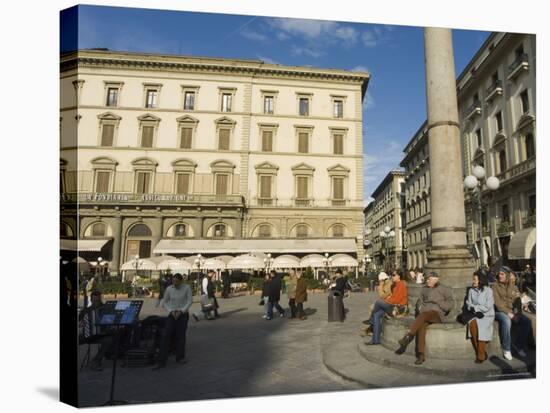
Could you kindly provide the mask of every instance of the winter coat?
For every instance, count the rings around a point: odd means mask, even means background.
[[[337,284],[331,289],[334,291],[339,291],[342,296],[344,295],[346,289],[350,289],[349,288],[347,284],[347,277],[338,277],[335,282]]]
[[[454,300],[452,296],[452,290],[448,287],[438,283],[433,287],[428,287],[427,285],[422,288],[417,304],[417,308],[422,312],[434,310],[439,314],[441,320],[443,321],[446,316],[454,306]]]
[[[281,276],[279,275],[275,275],[270,281],[268,298],[269,297],[269,302],[276,302],[280,301],[281,285]]]
[[[513,313],[513,302],[522,295],[520,293],[516,286],[510,283],[504,283],[496,282],[492,287],[494,299],[494,303],[497,311],[508,313]]]
[[[287,294],[289,299],[294,299],[296,295],[297,282],[297,278],[288,277],[286,281],[287,289]]]
[[[295,299],[296,303],[303,303],[307,301],[307,283],[305,279],[301,278],[296,280],[296,288]]]
[[[478,339],[482,341],[491,341],[493,334],[493,328],[495,316],[494,305],[493,290],[486,286],[481,290],[477,288],[471,288],[469,289],[466,301],[466,309],[473,308],[475,312],[481,312],[484,316],[481,318],[474,318],[468,322],[468,327],[473,319],[476,320],[478,328]],[[470,329],[468,328],[467,335],[470,339]]]
[[[262,288],[262,297],[267,297],[269,296],[270,286],[270,280],[264,280]]]

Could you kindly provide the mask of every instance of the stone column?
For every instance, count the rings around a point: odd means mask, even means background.
[[[432,206],[431,211],[432,238],[431,248],[426,269],[438,272],[442,283],[455,288],[466,288],[474,270],[474,262],[467,247],[466,234],[463,179],[456,88],[451,30],[440,28],[425,28],[424,34],[425,46],[426,81],[428,122],[428,139],[430,157],[431,197]]]
[[[113,235],[113,250],[112,259],[110,267],[111,273],[112,276],[118,275],[122,263],[121,260],[121,255],[122,233],[122,216],[116,216],[113,221],[112,225]]]
[[[163,217],[161,216],[157,216],[154,221],[153,229],[152,233],[153,233],[151,249],[151,256],[155,255],[153,251],[158,243],[159,243],[163,236]],[[157,210],[157,214],[161,214],[161,210]]]

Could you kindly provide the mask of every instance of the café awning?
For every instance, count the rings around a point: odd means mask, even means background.
[[[337,254],[333,256],[332,257],[332,266],[337,267],[357,267],[359,266],[358,261],[354,258],[346,254]]]
[[[536,228],[526,228],[514,234],[511,239],[508,249],[508,259],[529,259],[536,258]]]
[[[158,254],[231,254],[254,253],[300,253],[304,254],[311,253],[356,253],[357,250],[355,238],[321,238],[317,239],[226,239],[222,240],[212,239],[163,239],[154,248],[153,253]]]
[[[247,254],[236,257],[227,264],[227,269],[260,269],[265,267],[263,260],[253,255]]]
[[[300,263],[300,259],[292,255],[286,254],[279,256],[274,259],[271,265],[272,268],[281,268],[279,269],[288,268],[297,268],[301,267]]]
[[[103,247],[109,240],[107,239],[92,239],[80,240],[64,239],[60,239],[60,249],[68,251],[91,252],[99,252]]]

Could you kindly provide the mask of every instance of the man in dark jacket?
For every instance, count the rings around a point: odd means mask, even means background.
[[[277,274],[275,270],[271,270],[270,274],[271,280],[269,284],[269,290],[268,312],[266,320],[271,320],[273,317],[273,307],[275,307],[279,313],[281,318],[285,316],[285,311],[279,304],[281,289],[281,277]]]
[[[439,284],[439,278],[437,272],[429,272],[426,279],[426,284],[422,289],[416,307],[418,313],[414,322],[411,326],[408,333],[399,341],[400,348],[395,352],[400,355],[405,351],[408,344],[416,337],[416,343],[417,347],[415,364],[419,365],[425,362],[425,341],[427,328],[430,324],[437,323],[441,323],[454,306],[454,300],[452,296],[452,292],[449,287]]]

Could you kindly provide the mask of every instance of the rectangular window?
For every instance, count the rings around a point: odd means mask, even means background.
[[[494,84],[495,83],[499,80],[498,72],[494,72],[491,79],[492,79],[492,83]]]
[[[520,57],[524,54],[524,50],[523,45],[520,45],[515,51],[515,53],[516,59]]]
[[[309,151],[309,134],[304,132],[300,132],[298,135],[299,142],[298,143],[298,152],[301,153],[308,153]]]
[[[136,187],[136,193],[141,194],[146,194],[150,193],[150,185],[151,173],[149,172],[137,172],[136,175],[137,182]]]
[[[264,114],[273,114],[274,112],[274,97],[272,96],[265,96],[264,99]]]
[[[509,211],[508,206],[507,204],[503,204],[501,208],[502,216],[502,222],[509,222]]]
[[[524,114],[528,112],[530,108],[529,107],[528,91],[526,90],[524,90],[520,95],[522,107],[522,113]]]
[[[148,89],[146,92],[146,103],[145,107],[148,108],[156,108],[158,103],[158,91],[155,89]]]
[[[344,198],[344,178],[342,177],[334,177],[333,180],[333,199],[338,200],[343,200]]]
[[[109,87],[107,90],[107,97],[106,106],[111,107],[117,107],[118,99],[118,92],[119,92],[118,88],[113,88]]]
[[[231,112],[232,100],[232,94],[230,93],[223,93],[222,96],[222,100],[221,111],[224,112]]]
[[[506,154],[505,150],[502,150],[498,152],[499,161],[500,173],[503,173],[506,169],[507,168],[506,161]]]
[[[215,194],[218,195],[226,195],[228,192],[228,180],[229,176],[225,174],[216,174],[216,181]]]
[[[343,118],[343,101],[341,100],[334,100],[333,105],[333,116],[336,118]]]
[[[270,152],[273,151],[273,131],[264,131],[266,130],[262,131],[262,151],[266,152]]]
[[[478,147],[482,147],[482,136],[481,129],[477,129],[475,132],[477,145]]]
[[[193,129],[194,128],[185,127],[181,128],[181,135],[180,148],[185,149],[191,149],[192,145],[192,141]]]
[[[218,149],[221,150],[229,150],[230,148],[230,130],[228,129],[219,129]]]
[[[266,175],[264,175],[260,177],[260,197],[264,199],[271,199],[272,195],[272,190],[271,192],[272,186],[272,176]]]
[[[259,228],[259,237],[262,238],[270,238],[271,236],[271,227],[268,225],[261,225]]]
[[[298,176],[297,179],[297,198],[300,199],[308,199],[308,177],[302,176]]]
[[[486,229],[487,227],[487,215],[486,211],[482,211],[481,214],[481,220],[482,228]]]
[[[194,110],[195,108],[195,92],[190,91],[186,91],[188,92],[185,92],[184,101],[184,110]]]
[[[60,184],[59,182],[60,193],[62,193],[62,194],[66,192],[65,177],[65,172],[66,171],[62,170],[60,172]]]
[[[299,101],[299,112],[300,116],[309,116],[309,99],[307,98],[300,98]]]
[[[536,210],[536,194],[532,194],[534,195],[530,195],[528,199],[529,215],[534,215]]]
[[[500,111],[498,112],[497,112],[495,116],[497,129],[497,132],[502,131],[503,127],[502,116],[502,112]]]
[[[333,137],[333,144],[334,154],[337,154],[342,155],[344,152],[343,148],[343,144],[344,138],[342,134],[334,134]]]
[[[178,173],[176,176],[176,193],[179,194],[189,194],[190,192],[190,174],[184,173]]]
[[[105,193],[109,192],[109,190],[110,172],[106,171],[97,171],[96,174],[96,192],[101,193]]]
[[[101,146],[113,146],[114,136],[114,125],[103,125],[102,128]]]
[[[149,148],[153,147],[153,143],[154,127],[152,126],[143,126],[142,129],[142,134],[141,147],[145,148]]]

